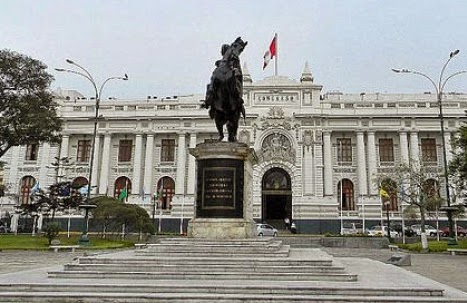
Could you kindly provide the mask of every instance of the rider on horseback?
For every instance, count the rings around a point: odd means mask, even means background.
[[[216,61],[216,67],[211,78],[211,83],[207,85],[206,99],[201,107],[210,108],[209,113],[210,117],[215,120],[216,125],[219,135],[219,142],[224,138],[223,129],[223,125],[226,124],[228,132],[228,142],[235,142],[238,127],[238,123],[241,113],[245,119],[245,111],[243,103],[243,82],[239,56],[247,44],[239,37],[230,45],[226,44],[222,45],[221,52],[223,59]]]

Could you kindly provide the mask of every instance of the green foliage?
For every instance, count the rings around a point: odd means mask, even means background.
[[[47,66],[41,62],[24,55],[6,49],[0,51],[0,158],[13,146],[24,145],[34,142],[58,142],[60,138],[59,133],[61,129],[62,121],[58,116],[56,110],[56,104],[53,100],[53,95],[47,90],[54,77],[46,72]]]
[[[126,204],[114,198],[108,197],[99,197],[92,200],[99,206],[93,211],[93,218],[104,227],[103,234],[105,238],[108,231],[114,231],[119,232],[123,224],[127,228],[131,227],[141,233],[148,234],[155,234],[155,228],[146,210],[137,205],[131,204]]]
[[[53,239],[57,238],[61,229],[61,227],[59,223],[57,222],[50,222],[46,225],[45,230],[45,236],[48,240],[49,245],[50,245]]]
[[[467,248],[467,240],[460,240],[457,245],[449,245],[448,247],[448,241],[429,241],[428,244],[428,252],[436,253],[443,252],[447,251],[447,248]],[[406,244],[398,244],[399,247],[406,250],[416,252],[422,252],[422,246],[421,242],[416,242],[418,243]]]
[[[2,234],[0,237],[0,249],[5,250],[48,250],[48,241],[46,237],[33,237],[29,235],[22,235]],[[86,246],[86,250],[99,249],[111,249],[129,247],[135,246],[133,241],[109,240],[91,236],[91,242],[90,246]],[[59,235],[58,238],[62,245],[76,245],[80,235],[75,235],[69,238],[64,235]]]

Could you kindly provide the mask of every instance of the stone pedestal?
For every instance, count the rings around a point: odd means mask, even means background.
[[[256,162],[256,156],[253,149],[249,148],[246,144],[235,142],[214,142],[198,144],[195,148],[190,149],[190,154],[196,157],[197,173],[195,217],[188,223],[188,236],[219,239],[233,239],[250,238],[255,235],[255,223],[253,219],[252,180],[253,166]]]

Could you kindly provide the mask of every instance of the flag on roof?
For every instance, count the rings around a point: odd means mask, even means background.
[[[268,50],[265,53],[263,57],[263,70],[265,69],[271,59],[273,59],[276,55],[276,37],[275,35],[270,45]]]

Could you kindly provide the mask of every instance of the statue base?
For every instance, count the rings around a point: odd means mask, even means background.
[[[236,142],[208,142],[199,144],[194,148],[190,149],[190,153],[196,158],[197,170],[197,183],[195,217],[189,221],[187,235],[192,237],[222,239],[238,239],[254,237],[256,232],[255,223],[253,219],[252,186],[252,179],[253,165],[256,161],[255,151],[245,144]]]
[[[251,238],[255,236],[255,222],[243,219],[229,218],[195,218],[188,223],[188,236],[199,238],[226,239],[238,239]]]

